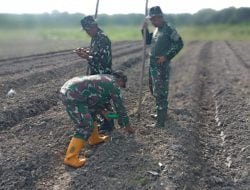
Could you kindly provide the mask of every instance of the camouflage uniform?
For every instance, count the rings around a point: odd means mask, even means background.
[[[126,112],[120,92],[120,89],[116,83],[114,77],[110,75],[91,75],[89,76],[82,76],[71,79],[65,83],[62,87],[60,91],[60,96],[62,100],[64,105],[66,106],[66,110],[71,119],[74,123],[76,127],[75,137],[87,140],[91,134],[93,129],[93,118],[96,112],[100,112],[104,107],[106,103],[112,101],[117,113],[119,114],[118,124],[122,127],[126,127],[129,123],[129,119]]]
[[[167,101],[168,95],[169,78],[170,68],[170,60],[181,50],[183,46],[183,42],[177,31],[170,26],[165,22],[162,26],[155,29],[154,33],[150,33],[146,29],[146,43],[150,44],[150,56],[149,79],[149,85],[151,92],[156,99],[157,111],[157,125],[164,126],[165,121],[166,119],[166,115],[168,107],[168,99]],[[159,65],[157,62],[157,57],[164,55],[167,61]]]
[[[112,64],[111,40],[108,38],[100,28],[97,28],[97,32],[95,36],[91,38],[90,50],[90,54],[91,58],[88,59],[88,63],[90,67],[90,73],[91,75],[98,74],[111,74],[112,68],[111,70]],[[84,30],[91,28],[94,25],[98,26],[96,22],[92,16],[87,16],[81,20],[81,24]]]
[[[108,37],[104,34],[102,30],[98,28],[98,31],[95,37],[91,39],[90,52],[91,57],[92,55],[92,59],[89,59],[88,62],[90,66],[90,73],[91,75],[96,74],[111,74],[112,61],[111,44],[111,43]]]

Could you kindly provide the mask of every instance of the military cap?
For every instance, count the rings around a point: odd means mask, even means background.
[[[163,14],[161,8],[158,6],[153,6],[155,7],[151,7],[149,10],[149,16],[148,14],[147,18],[151,18],[155,16],[163,16]]]
[[[88,29],[97,24],[95,20],[92,16],[87,16],[82,19],[81,20],[81,24],[83,29]]]

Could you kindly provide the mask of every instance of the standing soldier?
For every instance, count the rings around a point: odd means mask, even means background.
[[[164,19],[163,14],[159,5],[154,7],[150,8],[148,17],[153,25],[156,27],[154,33],[149,33],[146,20],[143,25],[143,29],[146,28],[146,43],[150,44],[150,56],[149,79],[149,84],[150,90],[153,95],[156,99],[157,110],[157,114],[156,116],[157,120],[155,126],[158,127],[164,127],[165,123],[168,106],[168,87],[169,83],[170,63],[171,59],[181,50],[183,46],[183,42],[181,38],[175,29],[170,26]]]
[[[64,163],[70,166],[77,168],[82,166],[86,163],[86,158],[79,159],[79,153],[86,143],[93,145],[106,141],[108,138],[108,136],[100,135],[98,131],[97,127],[94,123],[96,113],[97,114],[105,113],[107,110],[103,111],[106,103],[112,101],[116,111],[119,116],[118,120],[118,124],[128,132],[133,134],[134,129],[130,127],[129,123],[129,119],[127,113],[123,104],[123,101],[120,92],[120,87],[126,88],[126,84],[127,78],[122,72],[118,71],[113,73],[113,75],[93,75],[77,77],[71,79],[65,83],[62,87],[60,91],[60,96],[64,105],[66,106],[66,110],[69,116],[75,125],[75,134],[70,143],[67,150],[66,155],[64,159]]]
[[[91,75],[98,74],[111,74],[112,70],[112,57],[111,46],[111,42],[109,39],[98,26],[95,20],[92,16],[85,16],[81,21],[81,23],[82,27],[91,38],[91,43],[89,48],[80,48],[76,49],[76,53],[81,57],[87,60],[90,69],[90,73]]]

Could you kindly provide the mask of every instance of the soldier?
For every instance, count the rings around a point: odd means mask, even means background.
[[[90,75],[99,74],[111,74],[112,70],[112,61],[111,42],[109,39],[98,26],[96,22],[92,16],[85,16],[81,21],[82,28],[83,28],[91,38],[91,41],[90,48],[80,48],[76,49],[76,53],[81,57],[87,60],[89,65],[90,73]],[[100,130],[103,132],[107,132],[113,130],[114,126],[114,122],[112,119],[108,120],[104,118],[104,120],[102,124],[101,125]],[[112,108],[108,102],[105,106],[111,110],[112,110]]]
[[[149,33],[147,24],[146,19],[143,25],[143,29],[146,28],[146,43],[150,44],[150,55],[149,78],[149,84],[150,90],[153,95],[156,99],[156,103],[157,107],[156,108],[157,112],[156,117],[156,122],[155,127],[164,127],[165,123],[168,106],[168,87],[169,83],[170,63],[171,59],[182,49],[183,43],[182,39],[175,29],[170,26],[164,19],[163,14],[159,6],[154,7],[150,8],[148,17],[153,25],[156,27],[154,33]]]
[[[91,38],[91,43],[89,48],[80,48],[76,49],[76,53],[81,57],[87,60],[89,65],[91,75],[98,74],[111,74],[112,68],[111,70],[112,64],[112,63],[111,41],[109,39],[98,26],[96,22],[92,16],[85,16],[81,21],[81,23],[82,27]]]
[[[75,134],[70,143],[68,147],[64,161],[65,164],[76,168],[83,166],[86,162],[86,158],[79,159],[79,152],[84,146],[87,142],[92,145],[100,143],[106,141],[108,138],[108,136],[100,135],[96,127],[97,126],[93,124],[94,120],[95,114],[100,114],[105,107],[105,103],[112,101],[117,113],[119,114],[118,124],[123,128],[129,133],[133,133],[134,129],[130,127],[128,115],[127,115],[120,92],[120,87],[126,88],[127,77],[120,71],[116,71],[111,75],[93,75],[77,77],[71,79],[65,83],[62,87],[60,91],[60,96],[64,105],[66,106],[66,110],[69,116],[75,125]]]

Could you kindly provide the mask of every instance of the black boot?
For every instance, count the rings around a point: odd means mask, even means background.
[[[104,119],[100,126],[99,131],[101,133],[111,132],[114,128],[114,120],[112,119],[108,120]]]
[[[157,118],[156,121],[157,119],[156,124],[155,126],[159,128],[164,128],[165,126],[166,117],[167,111],[165,110],[159,110],[161,111],[157,111]]]

